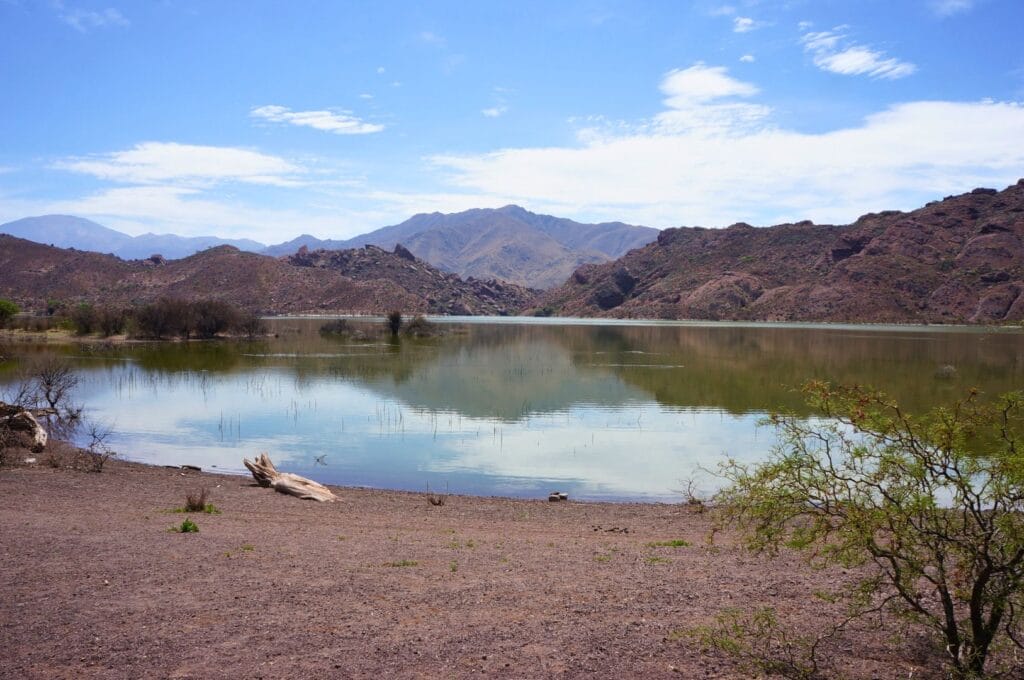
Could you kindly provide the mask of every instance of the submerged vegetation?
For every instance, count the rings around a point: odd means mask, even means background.
[[[349,323],[347,319],[333,319],[322,324],[319,329],[320,335],[327,337],[335,336],[358,340],[374,339],[383,333],[397,339],[402,336],[416,338],[427,338],[442,335],[443,331],[437,324],[430,321],[422,315],[418,315],[407,321],[402,317],[401,313],[396,311],[389,314],[379,328],[363,325],[357,327]]]
[[[857,387],[838,387],[814,381],[804,388],[809,402],[827,421],[773,416],[782,441],[766,462],[749,466],[729,461],[721,470],[731,483],[716,500],[729,519],[744,531],[750,549],[770,553],[786,548],[804,552],[810,562],[822,567],[863,568],[861,579],[834,597],[850,604],[850,621],[883,610],[932,631],[955,678],[982,677],[996,664],[1024,650],[1024,394],[1017,392],[984,402],[974,390],[951,406],[936,408],[922,416],[912,416],[886,395]],[[751,647],[710,634],[703,636],[722,649]],[[770,618],[761,613],[751,619],[755,630]]]

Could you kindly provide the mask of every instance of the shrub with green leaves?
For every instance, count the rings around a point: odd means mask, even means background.
[[[914,417],[886,395],[857,387],[836,387],[817,381],[804,387],[809,402],[825,419],[772,416],[782,441],[766,462],[748,467],[731,460],[721,470],[731,483],[717,498],[730,519],[743,528],[750,548],[772,552],[784,546],[804,552],[818,565],[867,566],[862,581],[850,590],[860,597],[854,606],[863,612],[885,609],[937,632],[954,677],[983,677],[996,648],[1004,649],[1003,659],[1024,650],[1024,394],[1017,392],[986,402],[974,391],[954,404]]]
[[[198,533],[199,529],[196,523],[191,520],[191,518],[186,518],[181,524],[172,528],[173,531],[177,533]]]
[[[19,307],[13,302],[9,300],[0,298],[0,328],[4,327],[10,319],[20,311]]]

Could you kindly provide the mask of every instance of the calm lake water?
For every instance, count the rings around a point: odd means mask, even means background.
[[[367,343],[319,336],[322,319],[275,319],[270,324],[279,337],[259,342],[230,341],[146,344],[99,350],[78,346],[15,346],[13,355],[54,351],[71,358],[83,377],[78,396],[91,417],[113,425],[113,446],[124,458],[158,464],[188,464],[229,472],[244,472],[241,460],[266,450],[281,469],[335,484],[487,495],[539,497],[558,489],[578,499],[678,501],[683,478],[694,477],[705,491],[716,487],[714,476],[702,472],[727,456],[749,461],[763,457],[775,443],[774,431],[757,423],[772,410],[789,410],[811,418],[796,388],[811,377],[874,385],[916,411],[952,400],[974,385],[990,395],[1024,387],[1024,332],[1013,330],[847,326],[569,323],[546,320],[448,320],[443,326],[453,331],[439,339]],[[956,367],[951,378],[936,375],[942,366]]]

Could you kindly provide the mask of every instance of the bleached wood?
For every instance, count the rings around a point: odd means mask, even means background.
[[[245,465],[260,486],[272,488],[279,492],[295,496],[299,498],[324,502],[333,502],[340,499],[327,487],[316,482],[292,473],[282,473],[278,471],[266,453],[260,453],[254,461],[243,459]]]

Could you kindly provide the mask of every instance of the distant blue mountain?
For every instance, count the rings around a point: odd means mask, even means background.
[[[245,251],[260,252],[267,248],[264,244],[248,239],[224,239],[212,236],[184,237],[171,234],[145,234],[134,237],[106,227],[87,219],[66,215],[47,215],[35,217],[28,217],[0,225],[0,232],[41,243],[67,248],[114,254],[123,259],[142,259],[158,253],[168,259],[179,259],[209,248],[221,245],[230,245]]]

